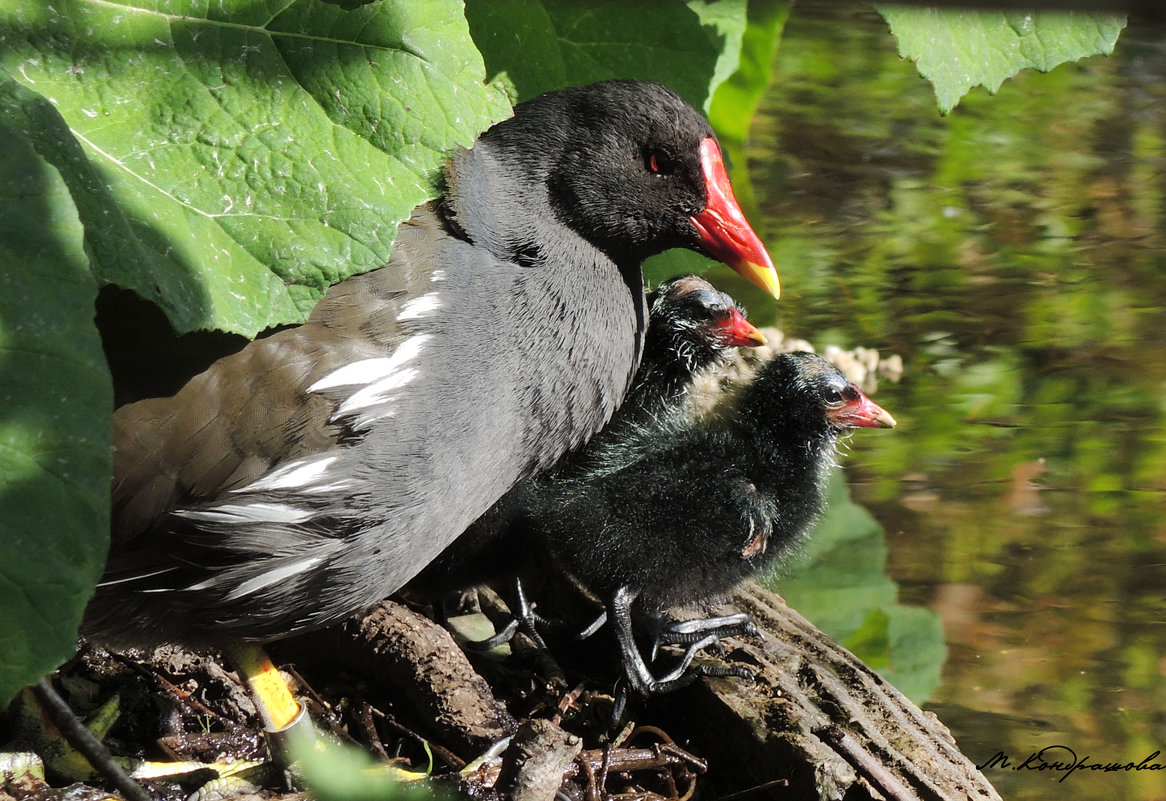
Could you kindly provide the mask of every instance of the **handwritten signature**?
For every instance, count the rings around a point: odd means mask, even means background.
[[[982,771],[988,768],[1010,769],[1016,771],[1026,770],[1039,771],[1059,771],[1065,773],[1058,779],[1058,783],[1063,782],[1076,771],[1081,770],[1106,772],[1156,770],[1166,770],[1166,763],[1157,761],[1161,753],[1158,749],[1138,762],[1102,762],[1093,760],[1088,754],[1079,758],[1073,749],[1064,745],[1051,745],[1030,754],[1023,761],[1015,762],[1001,750],[976,768]]]

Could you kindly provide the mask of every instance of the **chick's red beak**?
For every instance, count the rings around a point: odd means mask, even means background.
[[[741,275],[767,291],[776,298],[780,298],[780,282],[771,258],[764,246],[745,218],[735,198],[724,165],[719,145],[713,138],[707,137],[701,143],[701,162],[709,202],[704,210],[690,218],[698,232],[703,249],[712,257],[728,265]]]
[[[846,402],[838,408],[829,411],[828,415],[832,422],[840,428],[870,427],[893,428],[898,424],[893,417],[854,386],[851,387],[858,396]]]
[[[732,308],[726,317],[716,322],[714,335],[722,347],[759,347],[766,344],[767,340],[763,333],[751,324],[739,310]]]

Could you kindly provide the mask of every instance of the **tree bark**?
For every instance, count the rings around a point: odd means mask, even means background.
[[[747,791],[750,798],[916,801],[999,801],[999,795],[972,762],[960,752],[947,728],[932,713],[924,712],[843,647],[835,643],[773,593],[751,583],[741,587],[726,605],[710,610],[713,614],[748,613],[761,631],[761,637],[727,639],[725,662],[752,670],[755,679],[704,678],[683,690],[654,698],[635,715],[638,723],[661,727],[672,739],[709,764],[702,796],[715,799]],[[403,607],[385,603],[361,623],[346,626],[359,635],[341,650],[371,648],[378,653],[374,675],[408,686],[407,693],[448,741],[481,747],[489,740],[514,731],[514,724],[441,627]],[[369,670],[374,663],[345,652],[345,660]],[[383,663],[385,648],[393,652],[391,671]]]
[[[761,639],[733,641],[729,662],[752,669],[756,680],[706,678],[654,707],[671,714],[667,728],[678,741],[685,740],[692,751],[708,759],[719,797],[787,778],[789,783],[770,795],[784,799],[912,799],[954,801],[1001,798],[975,765],[959,751],[951,734],[933,714],[924,712],[845,649],[828,638],[775,594],[752,583],[737,591],[730,604],[712,611],[714,615],[740,611],[750,614],[762,633]]]

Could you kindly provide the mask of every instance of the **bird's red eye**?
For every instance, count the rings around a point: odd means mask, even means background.
[[[659,151],[650,151],[647,155],[646,166],[651,173],[657,175],[670,175],[674,170],[673,162],[664,154]]]

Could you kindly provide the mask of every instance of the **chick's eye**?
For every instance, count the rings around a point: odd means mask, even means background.
[[[824,396],[827,403],[831,405],[841,405],[845,399],[842,391],[834,387],[830,387],[825,390]]]

